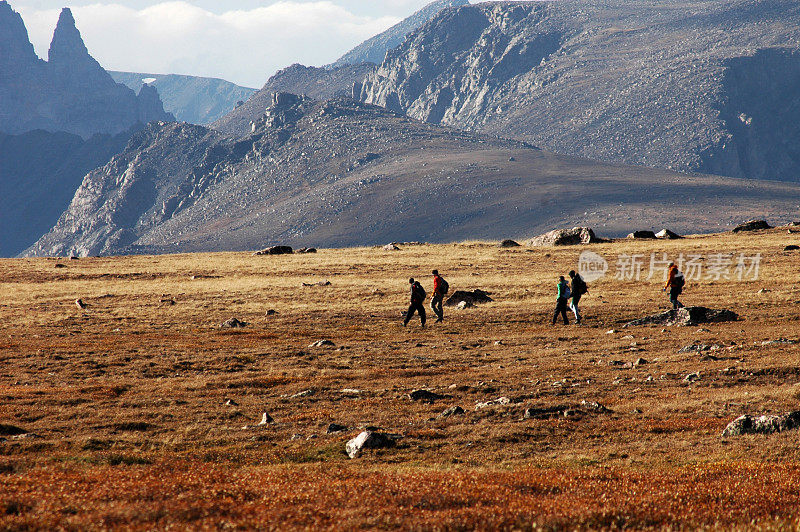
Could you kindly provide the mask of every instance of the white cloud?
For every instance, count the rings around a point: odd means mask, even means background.
[[[91,54],[107,69],[160,73],[175,73],[219,77],[245,85],[259,87],[277,70],[296,62],[308,65],[322,65],[333,61],[352,47],[398,22],[397,17],[359,15],[329,0],[305,1],[277,1],[267,6],[246,10],[232,10],[216,13],[183,1],[164,2],[137,9],[120,4],[92,4],[72,8],[77,25]],[[38,53],[45,58],[59,10],[20,7],[15,7],[22,15]]]

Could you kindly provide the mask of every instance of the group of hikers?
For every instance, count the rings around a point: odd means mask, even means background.
[[[560,276],[557,285],[557,299],[555,311],[552,320],[554,326],[557,322],[559,315],[563,318],[563,324],[569,325],[567,310],[573,311],[576,324],[580,325],[582,321],[579,305],[582,296],[588,292],[588,286],[582,276],[573,270],[569,272],[570,282],[566,280],[564,276]],[[419,314],[422,327],[425,327],[427,318],[424,303],[427,297],[427,293],[419,281],[410,277],[410,305],[404,317],[403,326],[407,326],[415,313]],[[685,285],[685,278],[673,261],[668,264],[667,281],[662,291],[669,291],[669,298],[674,310],[685,307],[678,299],[682,292]],[[449,289],[449,285],[437,270],[433,270],[433,291],[430,304],[433,311],[437,317],[436,323],[442,322],[444,318],[443,307],[443,300]]]

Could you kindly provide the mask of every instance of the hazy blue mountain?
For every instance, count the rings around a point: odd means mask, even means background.
[[[157,120],[167,121],[174,119],[163,108],[155,90],[147,86],[137,94],[126,86],[117,83],[89,54],[69,9],[62,10],[50,47],[48,61],[41,60],[35,54],[22,19],[5,0],[0,0],[0,132],[18,134],[37,129],[69,132],[88,138],[97,133],[117,134],[128,130],[135,125]]]
[[[75,134],[37,130],[18,135],[0,134],[0,257],[15,256],[31,245],[54,225],[63,211],[68,207],[85,174],[97,167],[105,165],[114,155],[123,150],[130,136],[129,132],[114,136],[97,134],[86,140]]]
[[[255,93],[256,89],[242,87],[222,79],[172,74],[155,74],[110,71],[111,76],[119,83],[121,83],[138,92],[146,83],[157,89],[166,110],[174,115],[177,120],[202,125],[210,124],[233,110],[237,105],[247,100]]]

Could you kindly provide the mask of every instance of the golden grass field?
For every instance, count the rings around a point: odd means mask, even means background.
[[[800,339],[800,253],[782,251],[800,238],[784,229],[745,235],[720,234],[673,241],[625,241],[569,248],[499,248],[496,243],[408,246],[395,253],[378,249],[321,250],[318,254],[256,257],[243,253],[68,259],[0,260],[0,425],[0,529],[413,529],[436,530],[497,529],[735,528],[791,529],[800,527],[800,432],[721,438],[722,429],[740,414],[782,413],[800,409],[800,344],[762,342]],[[585,326],[550,326],[556,277],[576,267],[579,252],[588,249],[612,259],[622,254],[739,253],[763,255],[759,281],[690,281],[682,300],[687,304],[735,310],[741,321],[690,327],[621,327],[622,322],[667,309],[660,279],[622,282],[611,277],[592,283],[583,303]],[[401,327],[409,276],[420,278],[430,292],[432,268],[439,268],[454,290],[480,288],[491,292],[496,302],[461,311],[448,309],[445,324]],[[403,435],[396,448],[367,451],[351,461],[343,446],[365,426]],[[582,400],[599,402],[613,411],[524,420],[526,407],[579,406]],[[447,397],[432,404],[410,401],[408,392],[423,387]],[[677,352],[693,342],[722,345],[716,352]],[[220,329],[219,324],[233,316],[250,324],[242,330]],[[435,419],[453,404],[465,408],[465,415]],[[512,403],[476,409],[476,403],[507,397]],[[326,434],[332,421],[350,427],[345,433]],[[265,411],[275,419],[273,424],[253,428]],[[321,338],[335,342],[335,348],[309,348]],[[701,379],[689,384],[683,377],[696,371]],[[331,286],[301,286],[328,279]],[[74,302],[79,297],[89,306],[81,311]]]

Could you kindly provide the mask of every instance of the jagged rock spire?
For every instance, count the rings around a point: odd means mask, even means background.
[[[27,30],[19,13],[15,12],[6,0],[0,0],[0,63],[17,62],[15,63],[33,62],[38,60],[32,44],[29,39]]]
[[[76,26],[74,16],[69,8],[64,8],[60,15],[49,50],[49,62],[57,64],[60,63],[73,63],[77,61],[84,61],[91,59],[80,33]]]

